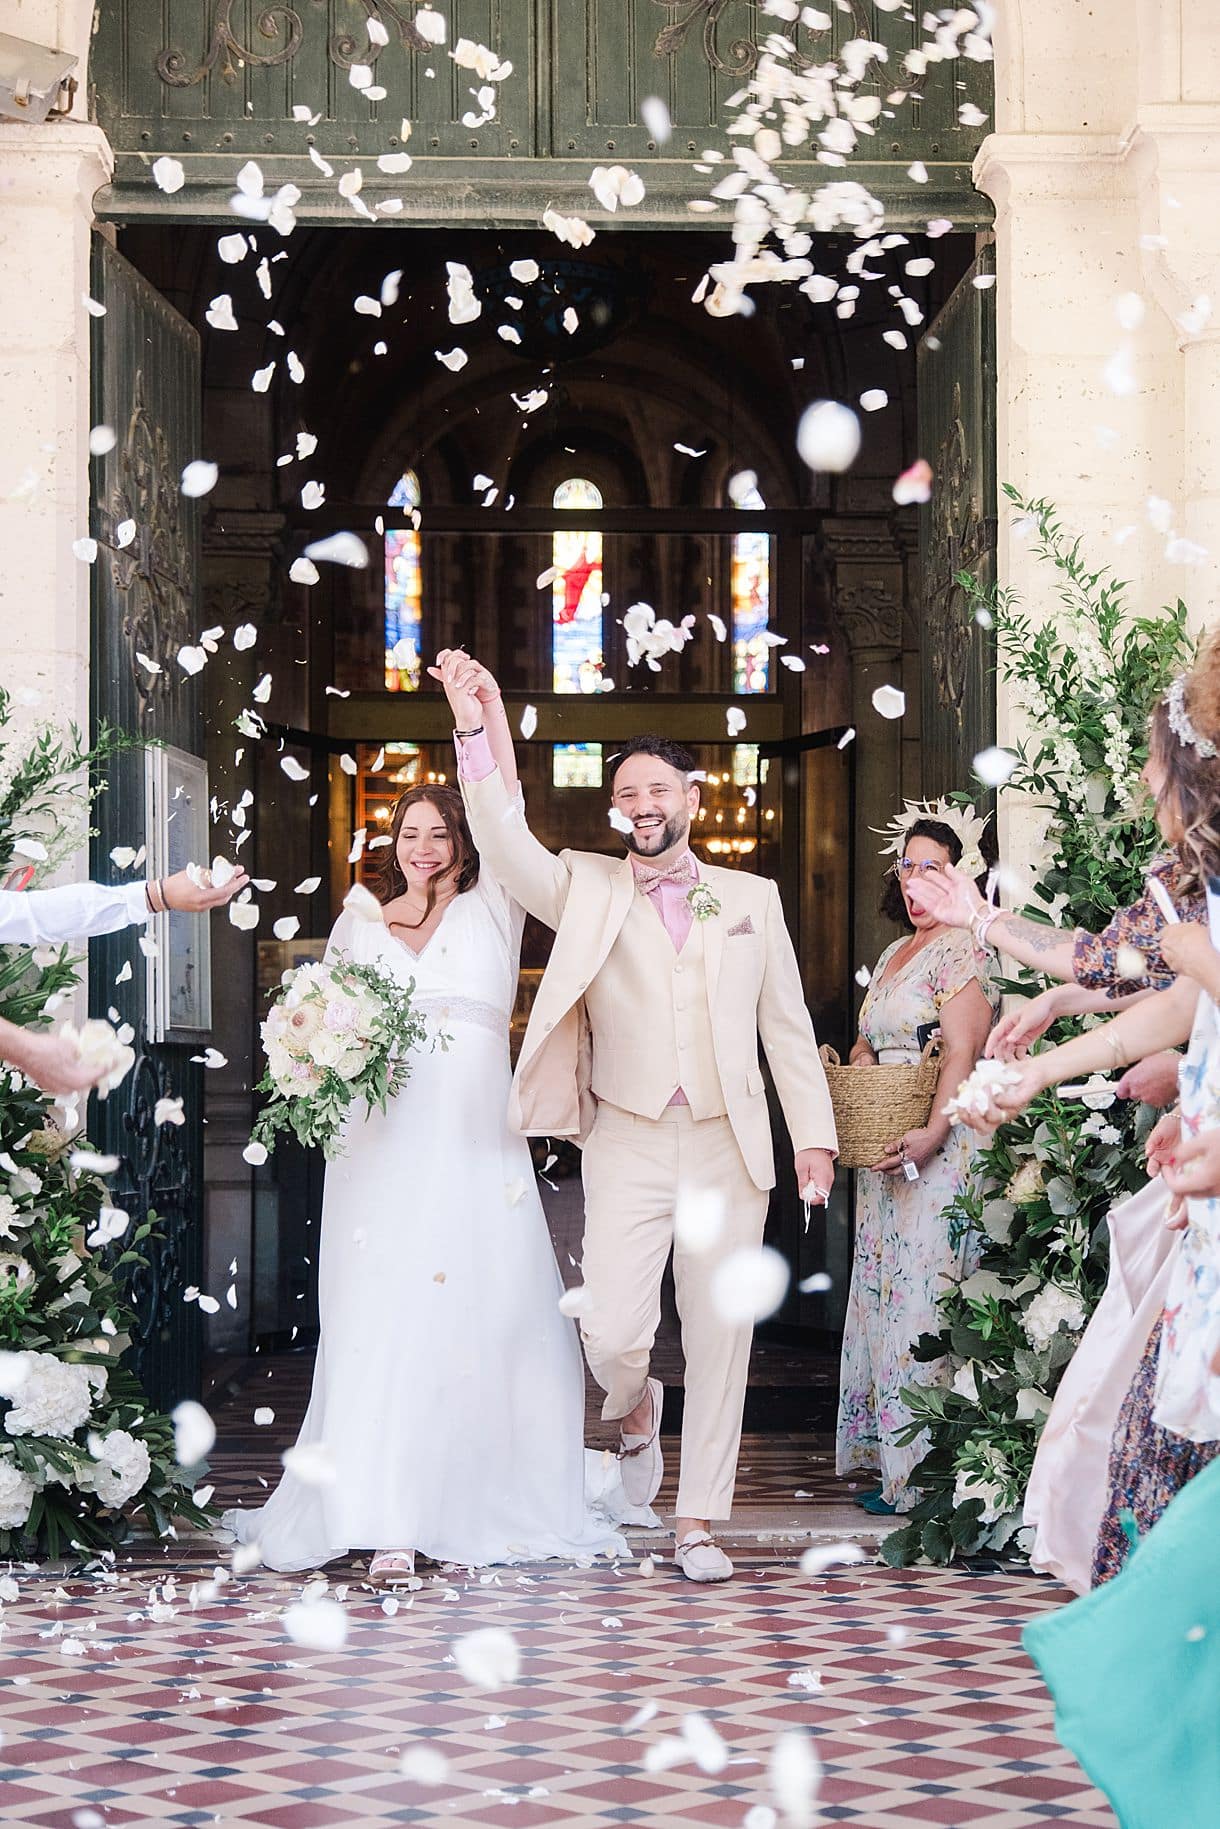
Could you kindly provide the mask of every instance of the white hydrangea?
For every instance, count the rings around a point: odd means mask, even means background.
[[[96,1466],[80,1475],[77,1483],[82,1489],[92,1488],[105,1505],[116,1507],[123,1505],[140,1491],[148,1479],[151,1468],[150,1454],[145,1444],[125,1430],[117,1429],[90,1443]]]
[[[955,1507],[972,1500],[982,1501],[981,1524],[991,1524],[998,1522],[1008,1509],[1009,1492],[1005,1482],[997,1478],[981,1479],[976,1471],[958,1472],[955,1481],[953,1499]]]
[[[1079,1292],[1049,1281],[1031,1301],[1022,1318],[1023,1327],[1031,1346],[1037,1351],[1045,1351],[1049,1346],[1062,1324],[1069,1333],[1078,1333],[1083,1327],[1087,1318],[1085,1306]]]
[[[26,1523],[36,1489],[28,1477],[6,1456],[0,1456],[0,1528],[9,1529],[19,1528]]]
[[[88,1420],[96,1388],[99,1392],[105,1389],[107,1375],[104,1368],[65,1363],[46,1353],[25,1352],[12,1356],[25,1367],[5,1420],[5,1429],[11,1435],[67,1436],[72,1434]]]

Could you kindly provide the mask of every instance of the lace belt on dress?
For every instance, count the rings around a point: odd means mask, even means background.
[[[417,992],[412,998],[412,1007],[443,1030],[449,1023],[470,1023],[491,1031],[498,1036],[506,1035],[509,1025],[509,1014],[486,1002],[462,996],[439,993]]]

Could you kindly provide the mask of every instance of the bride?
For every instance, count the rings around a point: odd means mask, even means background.
[[[278,1489],[259,1511],[226,1514],[223,1523],[277,1570],[309,1569],[359,1550],[375,1550],[370,1578],[390,1586],[413,1577],[415,1553],[468,1566],[542,1558],[627,1553],[625,1542],[584,1496],[584,1368],[574,1325],[557,1308],[562,1288],[526,1142],[508,1130],[509,1033],[524,915],[480,868],[457,791],[432,785],[410,789],[397,801],[380,889],[381,921],[341,912],[326,949],[378,967],[409,987],[434,1039],[414,1056],[411,1077],[385,1112],[349,1118],[343,1155],[326,1167],[319,1263],[320,1338],[308,1412]],[[512,744],[502,706],[489,707],[489,735],[505,778],[517,783]]]

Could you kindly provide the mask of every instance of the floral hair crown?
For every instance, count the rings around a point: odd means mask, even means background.
[[[1190,718],[1185,706],[1186,679],[1180,675],[1169,687],[1164,700],[1167,711],[1168,721],[1181,746],[1192,748],[1203,760],[1215,759],[1220,752],[1212,741],[1198,732]]]
[[[893,854],[902,857],[911,827],[923,820],[935,821],[948,827],[959,839],[963,850],[956,868],[972,878],[982,875],[987,867],[981,851],[981,841],[989,815],[978,816],[973,805],[963,807],[942,798],[935,801],[904,801],[904,811],[882,828],[873,828],[881,835],[888,835],[888,842],[881,847],[881,855]]]

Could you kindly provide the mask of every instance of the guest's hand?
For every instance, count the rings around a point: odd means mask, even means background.
[[[814,1204],[827,1205],[833,1188],[835,1169],[835,1158],[830,1151],[815,1148],[798,1151],[795,1156],[795,1171],[798,1190],[803,1198],[807,1198]]]
[[[1059,1016],[1059,998],[1061,986],[1054,986],[1028,999],[1017,1009],[1002,1018],[991,1031],[985,1047],[985,1057],[1005,1061],[1024,1059],[1030,1046],[1041,1037]]]
[[[927,873],[913,872],[906,886],[911,899],[917,908],[935,916],[936,920],[944,925],[969,929],[973,918],[988,905],[970,877],[958,873],[950,863],[940,871]]]
[[[458,729],[473,729],[483,724],[483,706],[478,692],[479,676],[486,673],[472,657],[459,650],[442,650],[437,657],[436,664],[428,668],[429,675],[440,682],[445,692]]]
[[[1214,976],[1220,964],[1220,957],[1212,945],[1207,929],[1198,922],[1167,924],[1157,937],[1162,956],[1171,971],[1176,975],[1185,975],[1203,982]]]
[[[920,1170],[940,1146],[941,1139],[928,1127],[919,1127],[907,1131],[901,1136],[886,1143],[884,1156],[873,1166],[874,1171],[894,1175],[904,1174],[904,1163],[911,1162]]]
[[[1147,1169],[1150,1177],[1161,1175],[1166,1165],[1172,1162],[1180,1139],[1181,1129],[1180,1112],[1172,1111],[1162,1116],[1149,1134],[1145,1145]]]
[[[1049,1084],[1042,1064],[1049,1057],[1042,1055],[1028,1058],[1018,1065],[1019,1077],[1012,1084],[995,1088],[989,1093],[989,1105],[983,1112],[961,1110],[956,1119],[975,1131],[986,1135],[1020,1114]]]
[[[1128,1069],[1117,1084],[1116,1095],[1121,1099],[1140,1101],[1159,1108],[1174,1103],[1178,1095],[1178,1082],[1181,1057],[1176,1051],[1166,1050],[1146,1057]]]
[[[87,1092],[106,1075],[106,1063],[85,1063],[72,1040],[59,1033],[47,1034],[32,1034],[22,1031],[5,1050],[4,1057],[45,1092],[62,1097],[74,1096]]]
[[[862,1066],[874,1066],[878,1064],[878,1056],[864,1037],[860,1037],[851,1050],[848,1064],[853,1067]]]
[[[248,874],[243,868],[235,868],[231,877],[222,885],[213,884],[209,871],[202,871],[203,881],[196,884],[185,869],[160,880],[160,886],[166,905],[170,910],[195,913],[208,911],[229,903],[250,881]]]
[[[1162,1176],[1171,1193],[1182,1198],[1213,1198],[1220,1194],[1220,1130],[1206,1130],[1194,1136],[1181,1138],[1171,1160],[1162,1167]]]

